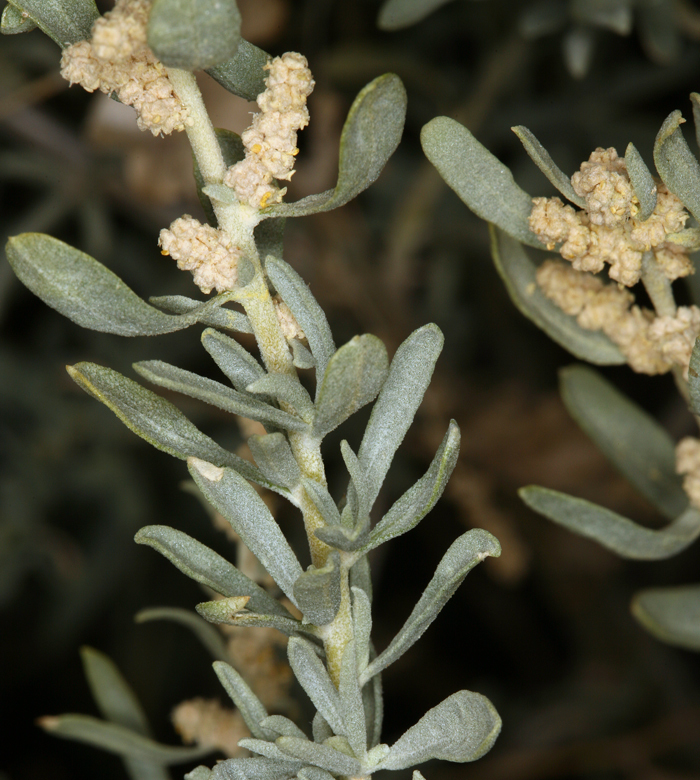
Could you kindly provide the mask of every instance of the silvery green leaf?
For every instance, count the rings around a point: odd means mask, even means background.
[[[555,163],[547,151],[529,129],[523,126],[516,126],[511,128],[522,143],[528,155],[557,190],[568,200],[582,209],[586,208],[586,200],[577,194],[572,186],[571,179],[564,174]]]
[[[302,573],[302,568],[268,508],[253,487],[235,471],[229,468],[219,469],[195,458],[187,461],[190,472],[204,496],[228,521],[236,532],[285,594],[296,604],[293,589],[294,583]]]
[[[293,736],[301,738],[307,738],[304,733],[294,722],[285,716],[277,715],[272,715],[261,722],[261,726],[267,730],[271,731],[280,736]]]
[[[333,736],[333,730],[323,717],[320,712],[317,711],[312,720],[312,732],[314,741],[320,743],[325,742],[325,740]]]
[[[293,362],[296,368],[303,369],[309,369],[314,368],[316,364],[312,354],[311,353],[302,342],[297,339],[292,339],[290,342],[293,358]],[[262,223],[260,224],[267,224],[269,220]]]
[[[307,430],[307,424],[299,418],[256,399],[247,394],[240,393],[220,383],[166,363],[154,360],[136,363],[132,366],[142,376],[149,381],[160,386],[198,399],[231,413],[289,430],[302,431]]]
[[[197,604],[196,609],[198,614],[211,623],[254,628],[272,628],[287,636],[304,635],[317,641],[319,640],[306,629],[302,623],[294,618],[288,618],[277,615],[261,614],[239,610],[245,606],[239,597],[232,599],[223,599]]]
[[[248,445],[258,466],[264,475],[274,482],[282,485],[291,491],[297,486],[301,478],[301,472],[285,436],[281,432],[263,435],[253,435],[248,440]]]
[[[179,623],[192,631],[215,660],[225,660],[229,657],[226,645],[220,633],[196,614],[185,609],[170,607],[160,607],[140,610],[135,617],[137,624],[154,620],[167,620]]]
[[[289,760],[289,756],[281,751],[273,742],[259,739],[252,739],[248,738],[239,740],[239,746],[254,753],[258,754],[272,760],[281,761]],[[301,738],[305,739],[305,735]],[[297,735],[295,738],[299,738]]]
[[[572,77],[578,79],[584,78],[589,70],[593,56],[595,41],[592,29],[586,26],[577,25],[570,28],[562,37],[562,51],[566,67]]]
[[[363,551],[367,552],[383,543],[412,529],[430,512],[441,496],[458,460],[460,444],[460,431],[455,421],[453,420],[430,466],[423,477],[419,480],[396,501],[379,523],[375,526]]]
[[[254,612],[274,614],[289,619],[293,617],[283,605],[229,562],[208,547],[178,530],[160,525],[152,525],[140,529],[135,536],[135,541],[139,544],[146,544],[162,554],[187,576],[226,597],[246,596],[251,597],[246,608]]]
[[[473,212],[483,219],[496,225],[512,237],[531,246],[541,249],[545,247],[529,228],[529,216],[532,209],[532,197],[516,184],[509,169],[494,156],[463,126],[451,118],[442,116],[433,119],[421,130],[421,141],[424,152],[446,182]]]
[[[345,552],[354,552],[364,547],[368,538],[369,534],[368,528],[359,526],[354,530],[349,530],[342,526],[320,527],[313,532],[315,536],[329,546]]]
[[[291,760],[282,762],[260,757],[252,757],[250,758],[235,758],[218,762],[213,768],[211,780],[290,780],[303,766],[302,762]]]
[[[358,676],[358,667],[354,640],[350,640],[345,647],[342,658],[339,685],[339,692],[348,741],[354,754],[362,760],[367,752],[367,735],[363,699]]]
[[[370,755],[375,749],[380,747],[380,743],[383,721],[383,695],[381,678],[381,674],[377,674],[372,679],[369,684],[364,685],[362,689],[363,701],[368,737],[368,743],[372,749]],[[381,754],[383,750],[377,751]],[[384,755],[380,756],[383,760]]]
[[[12,5],[19,10],[21,14],[26,14],[29,19],[62,48],[83,40],[90,39],[92,27],[99,14],[94,0],[12,0]]]
[[[294,593],[297,605],[308,622],[318,626],[326,625],[334,620],[339,610],[341,601],[340,564],[338,553],[334,552],[329,555],[326,563],[322,568],[309,567],[297,580],[294,584]]]
[[[687,252],[691,253],[700,250],[700,229],[696,228],[687,228],[675,233],[667,234],[666,241],[676,244],[684,248]]]
[[[9,239],[6,248],[7,258],[19,280],[43,301],[77,324],[90,329],[124,336],[157,335],[180,330],[198,322],[200,316],[210,313],[221,305],[222,300],[215,298],[186,314],[178,316],[167,314],[151,306],[134,293],[120,278],[92,257],[52,237],[36,233],[25,233]]]
[[[366,759],[366,766],[372,767],[380,765],[388,755],[390,751],[390,747],[386,744],[376,744],[368,753]],[[415,772],[414,776],[413,780],[415,780]]]
[[[240,712],[251,733],[254,737],[268,741],[274,739],[274,732],[266,730],[261,724],[268,716],[266,709],[239,673],[230,665],[222,661],[215,661],[213,665],[214,670],[222,685]]]
[[[368,664],[370,655],[372,622],[371,605],[368,596],[361,588],[354,587],[351,589],[353,599],[352,603],[353,631],[355,642],[357,666],[358,672],[362,672]]]
[[[632,613],[647,630],[659,639],[670,644],[692,650],[700,651],[700,585],[646,589],[637,593],[632,602]]]
[[[249,385],[255,381],[265,376],[265,370],[255,358],[240,344],[235,340],[211,328],[207,328],[202,334],[201,340],[204,347],[238,392],[244,393]]]
[[[348,505],[351,505],[352,513],[356,523],[356,531],[360,532],[369,525],[369,512],[370,504],[369,493],[370,489],[367,476],[357,457],[347,442],[343,440],[340,447],[342,456],[351,479],[351,483],[348,489]]]
[[[692,105],[696,140],[699,147],[700,145],[700,94],[696,92],[690,93],[690,97]]]
[[[202,194],[209,198],[212,201],[217,201],[218,203],[228,205],[238,203],[238,198],[233,190],[226,185],[213,183],[215,184],[209,184],[202,188]],[[239,284],[240,282],[240,266],[239,268]]]
[[[405,28],[420,21],[451,0],[385,0],[378,15],[377,24],[380,29],[390,31]]]
[[[331,526],[336,526],[340,524],[340,514],[334,501],[325,486],[316,481],[303,476],[301,481],[305,491],[320,513],[326,523]]]
[[[624,558],[640,560],[659,560],[672,557],[688,547],[700,534],[700,512],[690,507],[665,528],[657,530],[643,527],[616,513],[582,499],[537,486],[529,486],[519,490],[519,495],[529,507],[572,531],[595,541]]]
[[[42,717],[38,724],[52,735],[82,742],[126,758],[167,765],[193,761],[213,751],[211,747],[187,747],[163,745],[124,726],[104,721],[94,717],[83,715],[71,714],[67,715]]]
[[[572,0],[570,7],[570,13],[575,20],[581,23],[608,29],[620,35],[628,35],[631,30],[633,21],[631,4],[630,0]]]
[[[406,111],[406,93],[399,76],[389,73],[376,78],[361,90],[350,109],[340,139],[338,180],[335,189],[309,196],[293,203],[283,203],[269,207],[262,212],[275,217],[296,217],[328,211],[340,207],[356,197],[375,181],[398,145],[402,135]]]
[[[312,431],[314,436],[320,439],[333,430],[355,412],[375,399],[386,377],[388,368],[388,358],[384,344],[375,336],[366,334],[361,336],[356,336],[338,350],[331,358],[327,365],[317,393]]]
[[[345,730],[338,691],[333,683],[325,666],[316,653],[311,643],[301,637],[291,637],[288,643],[288,656],[291,667],[297,679],[318,711],[336,734],[343,734]]]
[[[245,147],[239,135],[230,130],[221,128],[215,128],[215,132],[221,151],[224,163],[227,168],[245,158]],[[196,185],[198,198],[210,225],[217,227],[218,223],[210,199],[202,190],[207,186],[195,156],[193,155],[194,178]]]
[[[472,529],[456,539],[448,549],[439,564],[432,578],[409,617],[387,648],[375,659],[370,663],[360,677],[363,684],[403,655],[424,633],[471,570],[487,557],[498,557],[502,551],[498,540],[486,531],[481,529]]]
[[[230,92],[251,101],[255,101],[258,95],[266,89],[264,81],[266,74],[264,67],[271,58],[266,52],[251,44],[242,38],[236,52],[230,60],[208,69],[207,73]]]
[[[657,170],[663,181],[671,192],[681,199],[688,210],[700,221],[700,165],[690,150],[680,129],[680,125],[685,122],[680,111],[676,110],[667,117],[657,135],[654,147],[654,160]]]
[[[584,366],[577,365],[561,370],[560,375],[560,389],[563,400],[570,414],[605,455],[650,502],[669,519],[673,519],[687,508],[688,499],[683,489],[681,477],[676,473],[675,445],[668,433],[647,413],[618,390],[593,369]]]
[[[237,470],[248,479],[287,495],[284,489],[269,482],[258,469],[248,462],[223,448],[196,428],[175,406],[161,397],[115,371],[90,363],[83,362],[67,368],[69,374],[76,383],[108,407],[135,433],[158,449],[183,460],[193,456],[220,466],[228,466]]]
[[[625,163],[634,192],[640,204],[640,210],[636,217],[637,220],[646,221],[652,214],[656,206],[657,198],[657,187],[653,176],[633,143],[629,143],[625,153]]]
[[[682,47],[682,41],[680,33],[681,27],[676,15],[674,3],[669,0],[642,0],[637,3],[637,22],[641,40],[647,55],[657,63],[663,65],[668,65],[679,57]]]
[[[317,379],[324,375],[328,362],[336,350],[331,331],[324,313],[303,279],[284,261],[278,258],[268,257],[265,264],[265,271],[307,337],[316,366]],[[318,382],[317,393],[320,388],[320,382]]]
[[[13,35],[28,32],[36,28],[37,24],[33,21],[29,15],[24,13],[12,3],[8,2],[3,11],[0,23],[0,33],[7,35]]]
[[[395,454],[411,424],[432,376],[435,364],[442,348],[444,338],[439,328],[432,323],[413,332],[398,348],[390,366],[388,374],[373,409],[360,446],[358,458],[369,481],[369,509],[373,505]]]
[[[371,603],[373,593],[369,557],[363,554],[353,565],[350,571],[350,583],[351,587],[359,587],[365,592]]]
[[[280,374],[266,374],[252,383],[246,388],[248,393],[266,396],[271,396],[291,407],[301,419],[309,423],[313,420],[314,410],[313,403],[307,391],[295,376]]]
[[[283,752],[308,764],[324,769],[336,775],[344,775],[352,777],[361,776],[361,766],[358,760],[327,745],[291,737],[279,737],[275,743]]]
[[[210,780],[212,774],[212,770],[205,766],[201,765],[190,772],[184,775],[184,780]]]
[[[159,60],[168,67],[193,71],[214,67],[228,61],[236,55],[241,39],[240,35],[241,17],[235,0],[153,0],[148,27],[148,44]]]
[[[204,310],[203,302],[183,296],[170,296],[152,297],[148,300],[155,306],[175,314],[186,314],[198,309],[197,321],[210,327],[251,334],[253,330],[247,316],[238,311],[224,308],[220,306]]]
[[[696,414],[700,414],[700,340],[696,339],[691,355],[688,374],[688,386],[690,398],[690,402],[691,410]]]
[[[480,694],[467,691],[459,691],[431,709],[392,746],[389,754],[382,764],[381,768],[396,770],[408,768],[434,758],[456,762],[468,762],[476,760],[489,751],[501,730],[501,719],[490,701]]]
[[[600,331],[585,330],[578,325],[576,318],[565,313],[542,293],[536,281],[536,266],[530,259],[522,244],[496,227],[491,226],[491,252],[497,270],[504,282],[512,301],[521,312],[551,338],[578,358],[600,365],[616,365],[625,363],[626,359],[615,344]]]
[[[329,772],[318,767],[312,766],[307,766],[300,770],[296,776],[301,780],[333,780],[334,776]]]

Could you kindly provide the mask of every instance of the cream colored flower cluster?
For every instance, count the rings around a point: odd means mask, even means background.
[[[272,299],[280,325],[283,334],[288,342],[294,339],[301,341],[306,340],[306,335],[299,325],[287,304],[283,302],[280,295],[275,295]]]
[[[661,183],[657,185],[657,203],[653,214],[645,221],[638,220],[639,204],[631,186],[624,159],[619,158],[614,148],[598,148],[571,179],[575,192],[586,200],[586,210],[578,211],[556,198],[534,198],[529,227],[551,251],[559,243],[561,256],[571,262],[575,270],[599,273],[608,262],[610,277],[625,286],[632,286],[640,280],[643,252],[652,250],[664,274],[671,280],[693,273],[693,268],[684,249],[666,240],[667,235],[682,230],[689,215],[680,200]]]
[[[191,271],[196,285],[207,295],[215,288],[219,292],[232,290],[238,281],[238,261],[241,255],[241,251],[227,234],[208,225],[203,224],[187,214],[173,222],[169,229],[161,229],[159,243],[163,254],[172,256],[177,262],[178,268]]]
[[[118,0],[113,10],[98,19],[93,26],[91,41],[83,41],[66,48],[62,54],[61,75],[72,84],[78,83],[90,92],[98,89],[107,94],[115,92],[122,102],[135,108],[138,115],[137,124],[141,130],[149,130],[155,135],[184,130],[186,125],[191,124],[187,110],[174,93],[165,68],[155,57],[147,44],[147,28],[150,0]]]
[[[691,505],[700,510],[700,440],[690,437],[686,437],[679,442],[676,447],[676,469],[677,473],[685,475],[683,482],[683,487],[690,500]]]
[[[694,343],[700,332],[700,310],[697,306],[679,307],[675,316],[656,317],[654,313],[635,304],[633,293],[617,285],[606,284],[597,277],[578,271],[564,263],[554,260],[547,260],[539,267],[536,279],[543,293],[566,313],[576,317],[579,325],[587,330],[601,330],[620,348],[633,370],[652,375],[666,372],[676,365],[682,368],[686,377]]]
[[[234,190],[239,200],[256,209],[281,202],[287,188],[280,189],[273,180],[290,180],[294,172],[294,162],[299,150],[296,145],[297,131],[308,125],[309,117],[306,101],[314,87],[314,82],[306,60],[301,54],[287,53],[265,65],[269,73],[265,82],[267,88],[257,99],[261,112],[255,115],[252,124],[241,136],[247,153],[243,160],[230,167],[223,182]]]

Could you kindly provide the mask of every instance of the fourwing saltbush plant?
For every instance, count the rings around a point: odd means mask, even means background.
[[[532,133],[523,126],[513,128],[532,160],[571,205],[565,205],[560,198],[533,198],[517,185],[509,169],[484,148],[466,128],[448,117],[437,117],[422,129],[423,152],[468,207],[490,223],[492,257],[513,301],[524,315],[579,359],[598,365],[628,364],[634,371],[652,375],[672,372],[679,392],[700,425],[700,307],[676,305],[671,282],[695,271],[690,255],[700,248],[700,164],[690,150],[680,129],[684,120],[679,110],[669,115],[656,136],[653,156],[658,178],[653,175],[631,142],[621,158],[614,149],[597,149],[571,178],[564,174]],[[526,504],[543,515],[629,559],[660,560],[682,552],[700,536],[700,439],[687,437],[675,445],[668,433],[649,415],[589,366],[575,365],[560,372],[561,393],[569,413],[627,479],[670,523],[655,531],[593,503],[542,487],[528,486],[519,491]],[[633,598],[632,613],[657,637],[686,648],[700,650],[700,585],[644,590]],[[651,311],[635,303],[633,288],[641,281],[654,307]],[[524,246],[559,253],[559,257],[534,261]],[[700,94],[691,94],[697,134],[700,138]]]
[[[265,432],[248,440],[256,463],[248,462],[202,433],[170,402],[116,371],[88,362],[68,367],[72,380],[111,409],[133,431],[162,451],[185,461],[201,495],[222,515],[273,579],[284,599],[280,600],[224,558],[181,531],[157,524],[140,529],[136,537],[219,597],[197,605],[198,616],[180,611],[158,614],[190,625],[217,658],[214,669],[252,735],[238,744],[254,755],[195,769],[189,777],[326,780],[335,776],[366,777],[381,769],[403,770],[432,758],[461,762],[476,760],[493,745],[501,722],[491,703],[479,694],[461,690],[430,710],[392,746],[381,743],[382,711],[381,673],[419,639],[471,569],[486,557],[500,555],[498,540],[483,530],[470,530],[452,543],[402,629],[379,654],[371,643],[372,592],[368,553],[416,526],[440,498],[458,457],[460,435],[453,421],[427,471],[373,526],[369,517],[388,470],[422,400],[444,340],[434,324],[418,329],[403,342],[390,362],[381,340],[365,333],[337,349],[324,314],[302,279],[282,258],[283,219],[330,210],[348,202],[376,179],[401,138],[407,97],[399,78],[389,73],[364,87],[351,108],[341,136],[338,182],[334,189],[287,205],[277,182],[291,179],[297,154],[296,133],[309,122],[305,101],[314,84],[305,59],[293,52],[274,59],[240,38],[240,18],[234,0],[121,0],[102,18],[91,0],[12,0],[3,17],[4,32],[17,33],[38,26],[63,48],[62,73],[69,81],[110,94],[136,109],[139,126],[155,135],[185,131],[193,149],[196,182],[209,225],[185,215],[160,233],[161,253],[171,255],[205,293],[218,292],[206,302],[179,296],[144,300],[95,259],[47,235],[23,234],[10,239],[6,254],[19,279],[49,305],[83,327],[124,336],[159,335],[203,323],[202,344],[229,382],[219,382],[160,361],[137,362],[133,368],[147,381],[263,424]],[[203,755],[203,748],[175,748],[155,743],[140,707],[117,668],[102,654],[86,649],[82,662],[104,720],[71,714],[42,721],[55,734],[98,745],[122,756],[132,777],[166,778],[164,766]],[[285,716],[270,714],[240,673],[227,662],[222,640],[209,624],[274,628],[288,637],[289,665],[316,710],[310,735]],[[203,68],[234,94],[257,100],[261,110],[243,136],[212,128],[192,71]],[[350,478],[346,493],[339,502],[328,491],[321,447],[323,439],[356,411],[374,401],[374,407],[357,453],[343,440],[340,449]],[[301,511],[312,561],[306,572],[254,485],[276,492]],[[253,333],[262,359],[250,355],[230,333]],[[316,387],[313,396],[298,379],[297,369],[315,369]]]

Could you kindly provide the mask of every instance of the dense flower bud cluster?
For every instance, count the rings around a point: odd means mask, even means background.
[[[700,510],[700,440],[692,437],[686,437],[679,442],[676,447],[676,469],[677,473],[685,475],[683,482],[683,486],[686,493],[689,497],[691,505]]]
[[[220,292],[234,289],[238,279],[238,261],[242,253],[225,232],[203,224],[187,214],[173,222],[169,229],[161,229],[159,243],[163,254],[172,256],[177,262],[179,269],[192,271],[195,284],[207,295],[214,289]]]
[[[306,340],[306,335],[294,317],[287,304],[282,301],[281,296],[275,295],[272,300],[275,308],[282,332],[288,342],[294,339],[301,341]]]
[[[113,10],[98,19],[93,26],[91,41],[83,41],[65,48],[61,62],[61,75],[72,84],[78,83],[90,92],[98,89],[107,94],[116,93],[121,102],[134,107],[138,115],[137,124],[141,130],[149,130],[155,135],[184,130],[190,122],[187,110],[174,93],[165,68],[155,57],[147,44],[147,28],[150,0],[118,0]]]
[[[296,145],[297,131],[308,125],[309,117],[306,101],[314,86],[312,75],[303,56],[292,52],[276,58],[265,66],[269,73],[265,82],[267,88],[257,99],[261,112],[255,115],[252,124],[241,136],[247,153],[243,160],[230,167],[223,182],[235,191],[238,199],[256,209],[280,202],[287,188],[280,189],[273,180],[290,180],[294,172],[294,163],[298,150]]]

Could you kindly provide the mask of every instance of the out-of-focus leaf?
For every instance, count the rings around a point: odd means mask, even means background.
[[[79,325],[95,330],[125,336],[156,335],[180,330],[196,323],[201,315],[206,315],[223,303],[227,298],[220,296],[202,304],[200,308],[179,316],[169,315],[151,306],[135,294],[121,279],[92,257],[54,238],[41,234],[25,233],[9,239],[6,248],[7,257],[16,275],[33,293],[50,306]]]
[[[302,431],[308,427],[303,420],[288,413],[264,403],[246,394],[240,393],[220,383],[160,361],[144,361],[133,365],[134,369],[147,380],[160,386],[198,399],[229,412],[289,430]]]
[[[382,671],[401,656],[420,638],[437,616],[470,571],[487,557],[498,557],[502,553],[498,540],[486,531],[481,529],[472,529],[456,539],[448,549],[439,564],[432,578],[409,617],[386,649],[366,667],[360,678],[363,684]]]
[[[445,181],[474,213],[483,219],[496,225],[508,234],[519,241],[541,249],[546,248],[529,228],[529,216],[532,209],[532,197],[515,183],[511,171],[493,155],[461,124],[450,118],[442,116],[431,120],[421,131],[421,142],[426,155]]]
[[[388,372],[388,359],[385,346],[376,336],[367,334],[355,337],[336,352],[327,365],[316,400],[314,418],[312,429],[314,435],[321,439],[355,412],[374,399],[380,390]]]
[[[282,762],[260,757],[252,757],[248,758],[237,758],[221,761],[215,765],[210,780],[291,780],[303,766],[303,762],[291,760]]]
[[[275,734],[260,725],[268,716],[266,709],[241,676],[233,667],[223,661],[216,661],[213,665],[214,670],[221,683],[241,714],[252,735],[257,738],[267,740],[274,739]]]
[[[219,469],[209,463],[194,458],[188,460],[188,466],[195,481],[207,500],[222,514],[286,595],[296,604],[293,585],[302,573],[301,566],[268,508],[253,487],[235,471],[227,468]]]
[[[459,458],[460,436],[459,429],[455,421],[451,421],[447,432],[426,474],[401,496],[371,532],[367,545],[363,548],[363,552],[367,552],[385,542],[412,529],[430,512],[442,494]]]
[[[567,31],[562,38],[562,51],[566,67],[572,77],[578,79],[584,78],[589,71],[594,51],[594,39],[593,30],[586,26],[576,25]]]
[[[678,22],[674,4],[669,0],[641,0],[636,4],[639,33],[645,50],[648,56],[658,64],[668,65],[679,57],[682,45]]]
[[[30,19],[46,34],[54,40],[62,49],[70,45],[90,38],[92,26],[99,16],[95,0],[12,0],[12,4]]]
[[[585,330],[579,326],[574,317],[566,314],[543,294],[536,281],[536,267],[521,244],[496,226],[491,226],[491,252],[497,270],[504,282],[512,301],[521,312],[551,338],[578,358],[600,365],[614,365],[626,363],[625,358],[615,344],[600,331]]]
[[[182,314],[193,313],[197,315],[197,322],[211,327],[244,333],[252,334],[253,330],[249,320],[243,313],[220,306],[212,307],[204,305],[212,302],[203,302],[183,296],[163,296],[159,297],[152,297],[148,300],[156,306],[166,311],[176,314]]]
[[[570,11],[574,19],[583,24],[605,28],[610,30],[620,35],[628,35],[631,30],[633,21],[631,4],[630,0],[573,0],[570,4]]]
[[[547,178],[562,195],[581,209],[586,207],[585,199],[577,194],[572,186],[571,179],[564,174],[551,157],[547,151],[529,129],[523,126],[516,126],[511,128],[522,143],[529,156]]]
[[[690,150],[680,129],[680,125],[685,122],[680,111],[676,110],[667,117],[657,135],[654,147],[654,161],[659,174],[670,191],[682,200],[684,204],[696,219],[700,221],[700,164]]]
[[[390,31],[405,28],[420,21],[451,0],[385,0],[378,15],[377,24],[380,29]]]
[[[585,366],[575,365],[562,370],[560,374],[560,389],[563,400],[570,414],[610,460],[649,501],[669,519],[674,519],[687,508],[688,500],[682,486],[682,480],[676,472],[675,446],[670,436],[650,415],[621,393],[597,372]]]
[[[294,203],[281,203],[265,209],[263,213],[276,217],[295,217],[328,211],[340,207],[357,196],[376,180],[399,143],[403,131],[406,109],[406,92],[400,79],[395,74],[386,74],[375,79],[363,88],[353,103],[343,128],[340,141],[338,180],[335,189],[306,197]]]
[[[442,333],[436,325],[429,324],[413,332],[398,348],[391,363],[388,374],[373,409],[359,449],[358,459],[367,477],[369,485],[369,510],[375,501],[393,458],[415,416],[431,378],[444,341]]]
[[[207,73],[226,89],[236,95],[250,101],[255,101],[258,95],[266,89],[264,81],[266,74],[264,67],[271,58],[266,52],[251,44],[242,38],[235,55],[228,61],[207,69]]]
[[[343,775],[351,777],[358,777],[361,772],[361,766],[358,760],[326,744],[321,744],[293,737],[281,737],[276,740],[276,745],[287,754],[304,762],[328,771],[335,775]]]
[[[659,639],[670,644],[692,650],[700,651],[700,585],[647,589],[636,594],[632,602],[632,613],[647,630]]]
[[[13,4],[8,2],[2,13],[2,17],[0,23],[0,33],[7,35],[13,35],[28,32],[36,28],[37,25],[26,12],[23,12]]]
[[[265,265],[265,271],[305,334],[315,361],[317,380],[324,376],[329,361],[336,350],[331,331],[324,313],[303,279],[284,260],[269,257]],[[321,382],[317,381],[317,395],[320,389]]]
[[[381,768],[395,770],[404,769],[434,758],[456,762],[469,762],[478,759],[491,749],[501,729],[501,719],[490,701],[480,694],[467,691],[459,691],[431,709],[393,745],[387,757],[381,764]]]
[[[334,553],[329,556],[325,565],[319,568],[311,567],[298,578],[294,585],[294,591],[298,606],[307,621],[318,626],[323,626],[333,621],[337,614],[341,603],[340,564],[338,554]]]
[[[295,488],[301,478],[301,472],[285,436],[280,433],[271,433],[273,434],[251,436],[248,440],[248,445],[259,468],[270,480],[285,487],[291,491]]]
[[[156,620],[166,620],[178,623],[191,630],[215,660],[227,660],[229,656],[226,645],[220,633],[198,615],[186,609],[170,607],[161,607],[140,610],[135,617],[136,622],[141,623]]]
[[[687,510],[664,529],[654,530],[643,527],[616,513],[582,499],[537,486],[529,486],[519,490],[519,495],[529,507],[572,531],[595,541],[624,558],[643,560],[659,560],[672,557],[688,547],[700,534],[700,512],[691,508]]]
[[[629,143],[625,153],[625,163],[635,195],[640,203],[640,210],[636,217],[637,220],[643,221],[648,219],[655,209],[657,200],[657,187],[652,175],[634,144]]]
[[[148,44],[155,54],[167,67],[178,68],[192,71],[215,67],[228,61],[236,55],[241,40],[240,33],[241,17],[235,0],[153,0],[148,27]]]
[[[667,234],[666,240],[684,248],[687,252],[691,253],[700,250],[700,229],[696,228],[687,228],[675,233]]]
[[[47,716],[39,719],[39,725],[53,735],[82,742],[123,757],[157,763],[163,765],[171,765],[195,760],[213,751],[211,747],[185,747],[164,745],[115,723],[111,723],[86,715],[69,714],[58,716]]]

